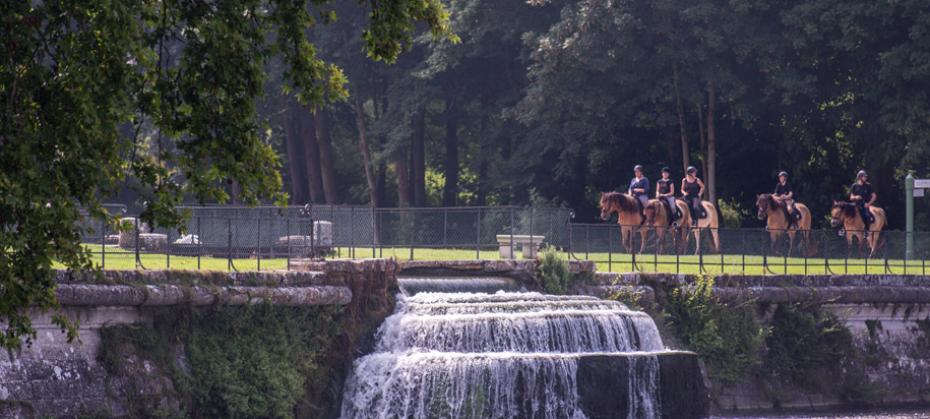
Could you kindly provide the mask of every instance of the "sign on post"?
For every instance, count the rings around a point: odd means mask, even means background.
[[[914,188],[917,189],[926,189],[930,188],[930,179],[914,179]]]

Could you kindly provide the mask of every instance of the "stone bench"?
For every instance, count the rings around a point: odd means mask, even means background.
[[[539,249],[545,239],[545,236],[537,235],[520,235],[500,234],[495,236],[499,245],[500,257],[504,259],[515,259],[515,248],[522,248],[522,253],[524,258],[531,259],[536,258]]]

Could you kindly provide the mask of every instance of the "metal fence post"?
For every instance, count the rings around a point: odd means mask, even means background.
[[[261,216],[257,220],[256,248],[257,260],[257,265],[256,270],[261,271],[261,256],[262,258],[261,251]],[[311,237],[311,256],[312,254],[312,235]]]
[[[105,269],[105,264],[106,260],[105,258],[106,253],[107,219],[102,220],[101,237],[101,269]]]
[[[409,260],[414,260],[414,251],[416,232],[416,210],[414,209],[409,211],[411,215],[410,233],[409,248]]]
[[[510,206],[510,244],[509,253],[510,259],[516,259],[514,250],[514,238],[515,222],[514,207]]]
[[[476,214],[476,260],[480,260],[480,256],[481,234],[481,207],[478,207]]]
[[[612,273],[612,228],[608,228],[608,271]],[[587,248],[587,243],[586,245],[586,250]]]
[[[203,243],[201,225],[201,217],[198,216],[196,220],[197,228],[197,235],[196,239],[197,249],[197,269],[200,270],[201,268],[201,257],[203,250]]]
[[[530,206],[530,225],[529,234],[530,240],[529,238],[530,254],[535,256],[536,252],[536,249],[534,245],[534,236],[533,238],[534,230],[534,226],[535,208]]]
[[[355,208],[350,206],[350,217],[349,228],[350,226],[349,236],[350,240],[349,245],[349,257],[355,259],[355,239],[354,241],[355,233],[354,228],[356,220],[355,219]]]
[[[171,236],[171,228],[168,228],[166,234],[166,269],[170,269],[171,243],[172,245]]]
[[[289,270],[291,269],[291,243],[290,224],[291,221],[289,216],[286,220],[286,245],[287,249],[286,254],[286,269]]]
[[[228,217],[227,220],[227,268],[230,272],[233,268],[232,255],[232,237],[231,218]]]
[[[589,260],[590,235],[590,224],[585,224],[585,256],[585,260]]]
[[[443,207],[443,236],[442,234],[443,245],[444,249],[448,244],[448,235],[447,237],[448,231],[448,207]]]
[[[379,232],[378,230],[379,226],[376,224],[375,213],[375,208],[373,204],[370,208],[370,215],[372,231],[372,243],[371,241],[372,259],[377,258],[377,237]]]
[[[136,270],[141,266],[140,253],[140,244],[139,246],[140,238],[140,230],[139,219],[137,216],[134,220],[134,251]]]

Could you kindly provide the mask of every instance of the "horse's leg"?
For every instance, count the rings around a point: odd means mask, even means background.
[[[878,247],[879,241],[878,242],[880,231],[870,232],[869,239],[871,250],[869,256],[870,259],[874,257]]]
[[[719,236],[719,231],[717,228],[713,228],[712,230],[711,228],[711,236],[713,240],[716,254],[717,253],[722,253],[722,251]]]
[[[774,255],[777,249],[777,244],[779,236],[779,233],[775,230],[770,230],[770,253]]]
[[[701,251],[701,240],[700,236],[701,230],[700,228],[695,228],[694,227],[693,232],[696,242],[696,246],[695,255],[698,255]]]
[[[666,228],[662,227],[656,229],[656,247],[658,253],[663,253],[664,249],[664,245],[666,233]]]
[[[789,246],[787,257],[791,257],[793,249],[794,239],[795,239],[796,231],[794,230],[790,230],[787,234],[787,238]]]
[[[648,239],[649,228],[642,226],[639,227],[639,232],[641,239],[640,248],[639,252],[640,254],[644,253],[646,245],[646,243]]]

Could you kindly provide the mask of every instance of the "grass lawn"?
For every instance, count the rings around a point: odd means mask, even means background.
[[[793,258],[732,255],[709,254],[701,257],[693,255],[637,255],[635,270],[632,255],[617,253],[576,253],[574,257],[582,260],[586,259],[594,261],[601,272],[662,272],[696,274],[704,273],[759,274],[886,274],[925,274],[928,268],[922,260],[888,260],[887,271],[884,260],[849,259]],[[208,256],[182,256],[151,253],[143,253],[139,256],[144,269],[178,269],[231,270],[227,258]],[[414,248],[412,253],[415,260],[452,260],[499,259],[499,252],[495,249],[483,249],[478,253],[473,249],[446,249]],[[137,268],[134,253],[114,246],[105,246],[105,255],[99,245],[86,245],[94,252],[93,261],[109,270],[128,270]],[[373,250],[369,248],[339,248],[333,258],[367,258],[378,257],[408,260],[411,256],[411,248],[382,248]],[[232,258],[232,268],[241,271],[287,269],[288,259],[282,257],[257,259],[259,258]]]

